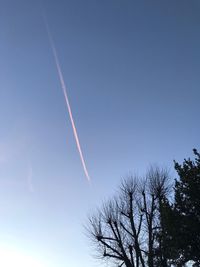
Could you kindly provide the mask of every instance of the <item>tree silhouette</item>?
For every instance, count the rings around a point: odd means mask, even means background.
[[[176,180],[175,187],[175,201],[173,211],[173,216],[172,220],[174,223],[176,230],[177,231],[173,231],[172,236],[173,240],[177,240],[174,244],[175,249],[178,251],[178,257],[176,261],[180,266],[191,260],[194,262],[194,266],[200,266],[200,155],[195,148],[194,150],[195,160],[193,161],[190,159],[185,159],[182,165],[176,162],[175,163],[175,168],[179,176],[179,180]]]
[[[88,228],[90,236],[94,243],[98,256],[103,259],[107,259],[111,260],[119,266],[133,267],[146,266],[152,267],[156,264],[162,264],[159,266],[166,266],[168,259],[163,245],[164,235],[164,225],[162,222],[162,206],[170,189],[168,173],[164,170],[160,170],[159,168],[151,168],[144,179],[133,177],[128,178],[122,181],[119,191],[119,194],[111,200],[105,203],[97,213],[89,218],[89,226]]]
[[[145,266],[154,267],[163,267],[174,266],[178,267],[187,266],[200,266],[200,153],[194,148],[195,159],[193,161],[189,158],[184,160],[183,164],[174,161],[175,166],[179,179],[175,179],[175,185],[172,193],[172,186],[167,171],[157,168],[151,168],[143,179],[135,177],[131,177],[124,180],[122,182],[117,196],[104,204],[102,208],[93,216],[89,217],[89,231],[90,237],[93,241],[97,252],[100,258],[114,261],[118,266],[135,267]],[[169,199],[174,199],[170,203]]]

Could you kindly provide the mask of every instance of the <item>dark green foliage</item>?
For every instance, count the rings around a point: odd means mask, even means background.
[[[177,214],[172,203],[171,205],[169,201],[167,198],[163,198],[160,207],[160,223],[161,227],[157,233],[156,237],[158,241],[159,246],[158,246],[156,251],[155,252],[155,265],[153,266],[159,267],[157,266],[163,267],[174,266],[181,267],[183,266],[183,262],[181,254],[179,248],[178,250],[179,244],[179,240],[180,234],[178,231],[179,223],[179,219]]]
[[[175,180],[174,195],[174,201],[171,205],[166,197],[162,198],[159,205],[160,209],[159,213],[161,218],[159,218],[161,227],[157,230],[156,237],[159,245],[155,251],[155,266],[171,266],[172,263],[173,266],[182,267],[189,261],[193,261],[193,266],[200,266],[200,155],[195,148],[194,150],[195,160],[190,159],[184,160],[183,164],[180,164],[175,161],[175,169],[179,177],[180,178]]]
[[[194,150],[195,160],[193,161],[190,159],[187,160],[185,159],[182,165],[176,162],[175,163],[175,168],[178,174],[180,179],[175,181],[175,200],[173,212],[173,216],[171,216],[171,221],[176,229],[172,226],[172,234],[174,242],[174,246],[179,254],[179,259],[180,264],[183,264],[189,260],[193,260],[200,267],[200,155],[195,148]]]

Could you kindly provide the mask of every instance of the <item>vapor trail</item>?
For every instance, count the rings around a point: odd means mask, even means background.
[[[66,103],[70,119],[73,131],[74,136],[81,161],[84,171],[85,174],[88,180],[89,181],[90,181],[90,177],[87,169],[82,151],[78,136],[74,121],[73,117],[69,100],[67,93],[67,87],[66,87],[62,72],[59,61],[56,48],[54,43],[53,40],[48,23],[48,22],[45,16],[44,15],[44,19],[48,35],[50,44],[53,54],[57,70],[59,79]]]

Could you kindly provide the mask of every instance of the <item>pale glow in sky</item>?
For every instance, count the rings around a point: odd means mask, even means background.
[[[47,266],[37,260],[28,255],[27,255],[24,253],[14,249],[4,248],[0,248],[0,266],[7,267],[11,267],[16,266],[25,267],[29,266],[30,267],[45,267]]]

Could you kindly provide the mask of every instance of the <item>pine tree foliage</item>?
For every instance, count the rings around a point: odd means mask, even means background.
[[[196,149],[194,149],[195,160],[193,161],[190,159],[185,159],[182,165],[176,162],[175,163],[175,168],[178,174],[180,179],[176,180],[175,187],[174,217],[176,222],[176,234],[173,238],[177,240],[176,245],[179,252],[179,259],[182,264],[192,259],[199,267],[200,265],[200,155]]]

